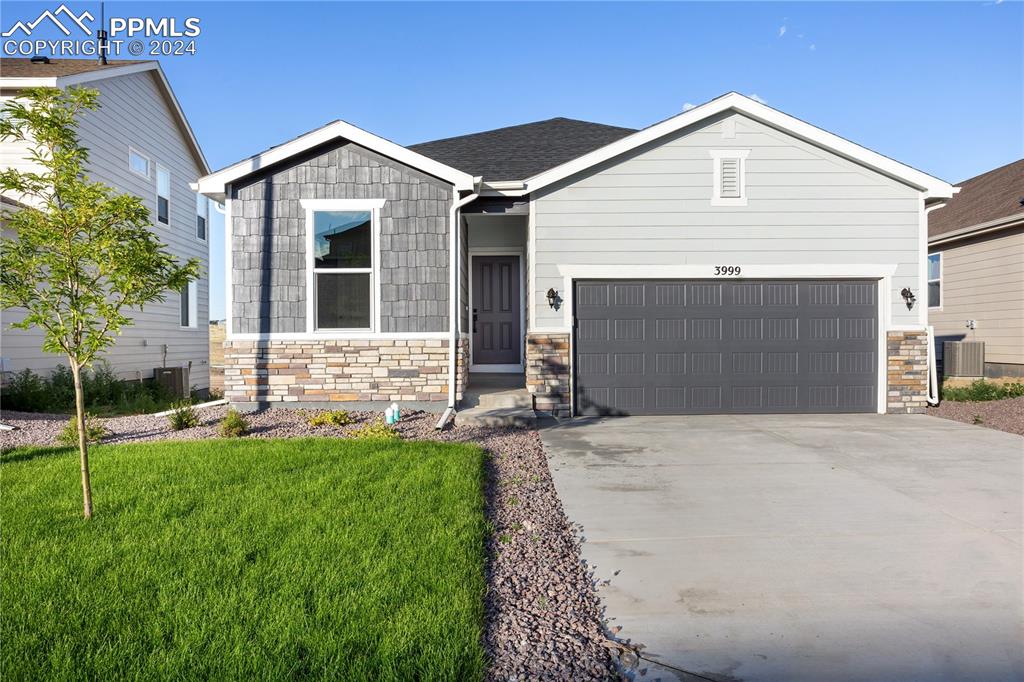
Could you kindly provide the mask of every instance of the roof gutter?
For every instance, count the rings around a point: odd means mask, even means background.
[[[441,430],[455,412],[457,394],[457,346],[459,341],[460,305],[461,260],[458,248],[460,243],[461,221],[461,208],[479,197],[479,190],[482,183],[480,178],[474,178],[474,191],[466,197],[453,201],[450,211],[449,222],[451,234],[450,245],[449,271],[450,275],[449,304],[450,335],[449,344],[449,365],[448,406],[434,428]],[[457,189],[452,188],[457,194]]]

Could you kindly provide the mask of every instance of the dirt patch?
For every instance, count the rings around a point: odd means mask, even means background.
[[[927,415],[944,418],[1024,436],[1024,397],[998,400],[981,402],[966,402],[942,401],[940,405],[928,408]]]

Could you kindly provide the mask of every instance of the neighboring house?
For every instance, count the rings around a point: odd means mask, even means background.
[[[191,366],[190,383],[203,391],[209,386],[208,313],[208,226],[210,202],[190,189],[189,183],[209,172],[206,161],[157,61],[112,61],[105,65],[86,59],[56,59],[43,62],[4,58],[0,64],[0,96],[4,101],[17,96],[21,89],[34,86],[80,86],[98,89],[100,109],[82,115],[78,129],[82,143],[90,149],[89,177],[121,192],[140,196],[150,211],[154,232],[173,254],[183,259],[198,258],[201,264],[201,277],[181,293],[169,293],[165,300],[128,313],[136,324],[125,328],[113,348],[103,356],[119,376],[126,379],[151,379],[155,367]],[[24,314],[20,309],[9,309],[0,314],[0,354],[4,375],[27,368],[45,374],[67,359],[41,350],[42,332],[9,328]],[[0,167],[30,169],[25,145],[5,141],[0,144]]]
[[[969,340],[985,342],[985,375],[991,377],[1024,377],[1024,163],[1022,159],[963,182],[959,193],[944,207],[929,214],[928,318],[934,327],[940,360],[943,341]]]
[[[640,131],[560,118],[404,148],[340,120],[200,179],[198,189],[227,207],[226,395],[234,404],[379,405],[395,400],[438,409],[456,402],[477,371],[522,373],[538,409],[561,414],[793,413],[923,411],[926,397],[926,210],[951,198],[951,185],[733,92]]]

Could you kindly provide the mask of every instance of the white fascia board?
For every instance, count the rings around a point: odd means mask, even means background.
[[[457,191],[472,190],[474,186],[473,176],[440,163],[390,141],[368,132],[346,122],[339,120],[221,170],[199,179],[198,183],[199,191],[214,198],[223,195],[225,185],[260,170],[332,140],[342,138],[451,183]]]
[[[141,63],[103,69],[65,76],[41,78],[36,77],[20,78],[0,78],[0,87],[7,89],[18,89],[32,87],[58,87],[63,88],[148,71],[155,71],[158,82],[172,109],[200,166],[200,173],[207,174],[211,171],[196,137],[158,61],[149,61]]]
[[[951,198],[955,192],[952,185],[817,127],[739,94],[732,92],[612,143],[583,156],[527,179],[527,191],[532,192],[637,148],[723,112],[733,110],[874,170],[910,185],[925,193],[925,198]]]

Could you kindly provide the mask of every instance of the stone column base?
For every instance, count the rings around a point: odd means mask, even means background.
[[[570,339],[568,333],[554,333],[552,334],[528,334],[526,354],[526,380],[527,388],[534,397],[534,407],[537,411],[551,414],[557,417],[568,417],[571,411],[570,366]]]
[[[927,408],[928,380],[927,353],[927,333],[923,331],[888,332],[887,339],[887,412],[891,414],[924,413]]]

